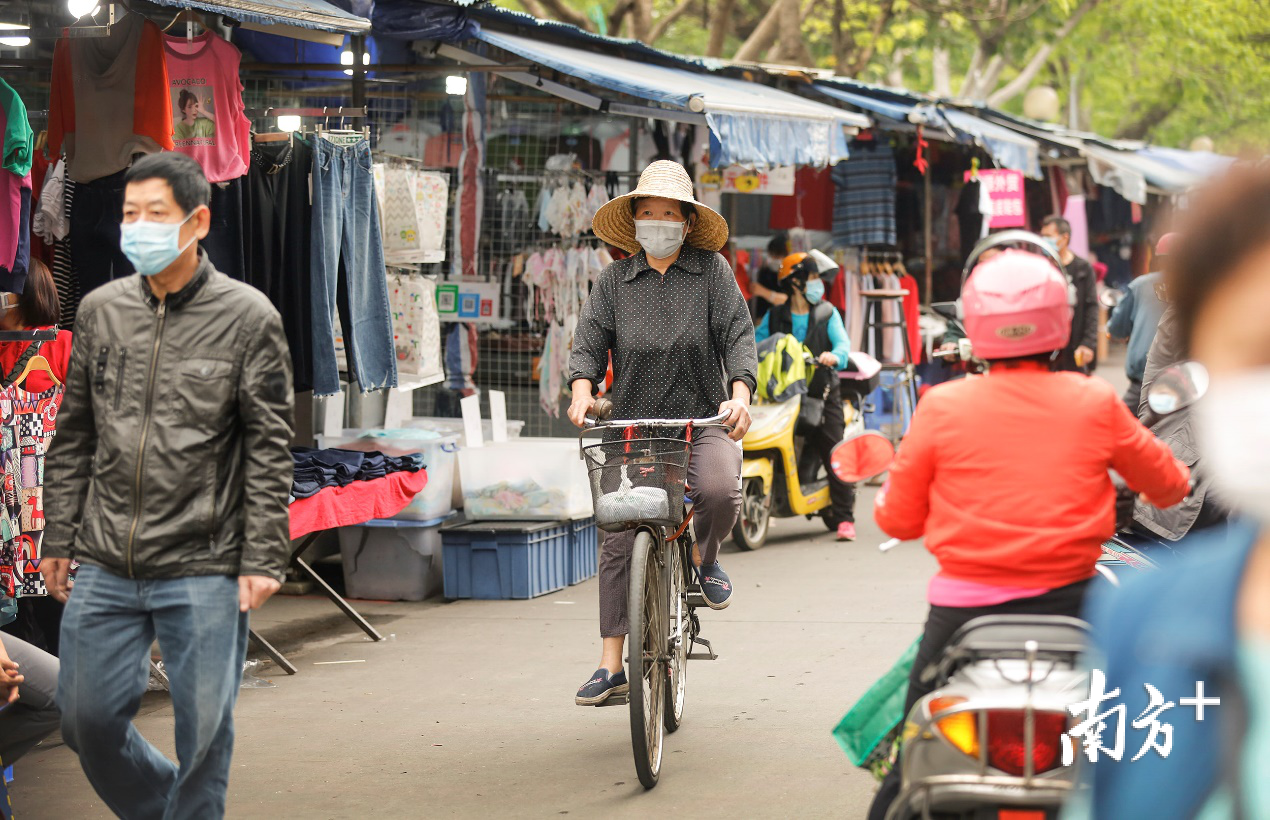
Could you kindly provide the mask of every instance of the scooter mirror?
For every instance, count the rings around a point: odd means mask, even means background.
[[[1123,301],[1124,297],[1123,291],[1116,289],[1104,289],[1099,295],[1099,300],[1102,305],[1110,309],[1114,309]]]
[[[870,479],[888,470],[895,457],[895,449],[889,439],[875,431],[865,431],[846,439],[834,447],[831,457],[831,468],[839,480],[849,483],[856,483]]]
[[[1148,404],[1152,411],[1160,415],[1168,415],[1184,408],[1195,402],[1207,392],[1209,384],[1209,374],[1202,364],[1194,361],[1187,361],[1172,366],[1162,371],[1148,389]]]

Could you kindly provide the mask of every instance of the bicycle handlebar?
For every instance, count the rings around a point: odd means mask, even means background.
[[[690,424],[696,428],[707,427],[728,427],[721,423],[731,414],[724,412],[712,417],[696,419],[668,419],[600,420],[587,417],[584,422],[584,429],[591,430],[632,426],[641,427],[685,427]]]

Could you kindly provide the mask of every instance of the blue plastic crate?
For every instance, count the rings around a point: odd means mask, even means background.
[[[599,533],[594,516],[571,521],[571,538],[567,568],[568,584],[573,585],[586,580],[598,574]]]
[[[572,532],[571,522],[483,521],[450,525],[442,528],[444,596],[449,599],[475,599],[496,600],[532,598],[562,589],[567,585]]]

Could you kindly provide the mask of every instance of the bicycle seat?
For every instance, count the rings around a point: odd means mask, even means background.
[[[976,618],[962,627],[950,642],[949,649],[990,656],[1023,652],[1028,641],[1035,641],[1040,652],[1078,654],[1084,650],[1089,632],[1088,624],[1077,619],[1060,616],[1020,616],[1002,615]]]

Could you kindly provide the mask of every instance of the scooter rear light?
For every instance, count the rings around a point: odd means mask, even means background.
[[[950,744],[966,755],[977,758],[980,753],[977,720],[977,713],[973,711],[958,712],[941,718],[937,714],[966,702],[966,698],[958,697],[939,697],[930,701],[929,709],[938,730]]]
[[[989,710],[987,714],[987,757],[990,765],[1011,775],[1020,776],[1024,774],[1028,751],[1025,734],[1026,714],[1023,710]],[[1062,712],[1037,711],[1032,714],[1035,728],[1031,753],[1034,774],[1040,774],[1057,767],[1061,757],[1061,739],[1068,727],[1067,716]]]

